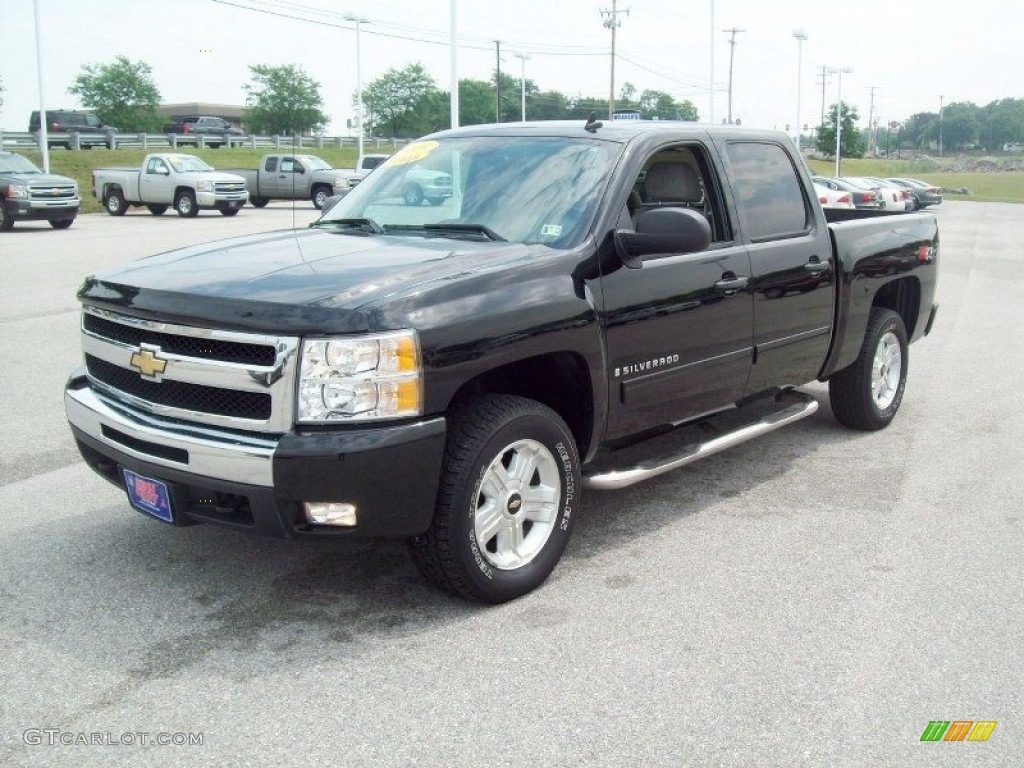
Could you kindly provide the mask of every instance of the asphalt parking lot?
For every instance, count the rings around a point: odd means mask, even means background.
[[[314,208],[277,203],[228,218],[210,212],[189,220],[134,211],[123,218],[83,215],[69,231],[23,223],[0,237],[0,323],[8,350],[0,382],[0,764],[19,766],[638,766],[1008,766],[1024,764],[1024,362],[1019,334],[1024,320],[1024,207],[947,201],[935,211],[941,232],[938,321],[931,336],[911,348],[907,393],[895,424],[881,433],[852,433],[833,421],[824,385],[807,387],[823,404],[815,416],[724,454],[621,492],[588,492],[566,556],[544,588],[511,604],[489,609],[448,598],[424,585],[400,542],[309,543],[259,539],[206,525],[172,530],[129,509],[124,493],[94,475],[79,459],[63,418],[62,385],[79,358],[75,290],[83,276],[157,251],[238,234],[305,225],[317,217]],[[997,721],[986,743],[921,743],[922,732],[932,720]]]

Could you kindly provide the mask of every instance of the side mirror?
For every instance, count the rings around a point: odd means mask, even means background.
[[[298,174],[305,174],[306,171],[304,167],[300,165],[296,165],[294,168],[294,172]]]
[[[626,267],[637,270],[647,260],[702,251],[708,247],[711,241],[711,230],[709,222],[702,214],[686,208],[664,207],[642,212],[637,218],[635,231],[622,229],[614,231],[614,242],[619,258]]]

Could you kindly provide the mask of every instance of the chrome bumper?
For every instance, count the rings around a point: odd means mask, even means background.
[[[74,379],[65,392],[65,407],[68,421],[87,436],[113,450],[147,462],[191,473],[198,476],[266,487],[273,487],[273,458],[279,438],[247,435],[169,421],[128,409],[106,398],[86,385],[83,377],[81,386],[76,388]]]

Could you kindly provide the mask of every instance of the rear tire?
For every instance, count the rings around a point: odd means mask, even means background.
[[[430,205],[435,206],[439,206],[445,202],[445,198],[441,197],[431,197],[427,199]]]
[[[422,574],[438,587],[457,596],[486,603],[502,603],[525,594],[542,584],[557,564],[569,539],[572,517],[577,512],[581,478],[575,441],[566,424],[552,409],[530,399],[507,395],[487,395],[454,407],[451,415],[434,518],[429,531],[409,541],[413,557]]]
[[[891,310],[875,307],[871,312],[862,348],[855,362],[832,376],[829,380],[830,403],[836,419],[847,427],[869,431],[883,429],[893,420],[900,406],[905,388],[909,362],[907,333],[901,316]]]
[[[163,215],[167,210],[169,206],[162,204],[155,204],[151,205],[147,205],[147,209],[149,210],[151,214],[158,216]]]
[[[410,183],[405,188],[403,192],[403,199],[405,204],[411,206],[420,206],[424,198],[424,194],[422,189],[418,184]]]
[[[258,208],[262,208],[266,206],[269,202],[269,198],[261,197],[250,197],[249,201],[254,207]]]
[[[50,226],[55,229],[66,229],[70,227],[74,222],[74,218],[68,218],[66,219],[53,219],[49,220]]]
[[[120,190],[115,190],[108,192],[104,199],[104,206],[108,213],[113,216],[122,216],[127,212],[128,206]]]
[[[189,218],[193,218],[197,216],[199,211],[194,194],[191,190],[184,190],[179,193],[175,199],[174,204],[175,209],[179,216]]]

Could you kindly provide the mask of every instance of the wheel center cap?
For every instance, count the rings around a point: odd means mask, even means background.
[[[522,508],[522,498],[519,493],[514,493],[509,496],[507,503],[506,510],[508,514],[514,516],[520,512]]]

